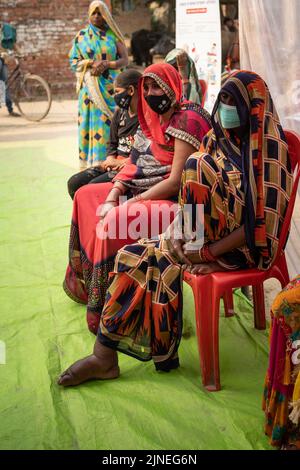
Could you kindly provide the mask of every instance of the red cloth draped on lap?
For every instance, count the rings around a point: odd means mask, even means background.
[[[154,237],[165,231],[175,216],[175,207],[171,214],[169,208],[175,203],[169,200],[161,201],[145,200],[116,207],[108,213],[100,227],[99,222],[100,205],[103,204],[113,184],[111,183],[88,185],[77,191],[75,196],[70,238],[69,263],[64,283],[65,292],[75,301],[86,303],[88,314],[101,314],[107,289],[109,284],[109,272],[113,270],[114,259],[119,249],[142,238]],[[202,138],[210,128],[210,116],[201,106],[181,101],[182,87],[179,73],[170,64],[158,64],[147,68],[139,85],[139,106],[138,113],[142,128],[136,133],[129,163],[118,173],[113,181],[121,181],[134,194],[141,193],[169,176],[174,155],[175,138],[191,144],[198,151]],[[153,78],[169,97],[175,108],[168,122],[160,122],[160,117],[148,107],[143,96],[143,81],[147,77]],[[104,235],[109,228],[109,234]]]
[[[113,269],[114,258],[118,250],[125,245],[132,243],[143,237],[155,236],[166,230],[173,218],[177,209],[177,204],[169,200],[154,201],[148,200],[135,203],[124,204],[112,209],[106,217],[102,225],[99,224],[99,212],[112,186],[112,183],[86,185],[77,191],[74,200],[69,249],[69,263],[64,282],[64,288],[67,294],[75,301],[87,304],[88,312],[101,314],[108,283],[109,272]]]

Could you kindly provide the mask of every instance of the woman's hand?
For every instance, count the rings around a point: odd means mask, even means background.
[[[185,241],[181,239],[167,239],[168,247],[169,250],[171,255],[175,257],[180,263],[189,266],[193,265],[189,258],[185,255],[183,250],[183,246],[185,243]]]
[[[109,171],[110,169],[114,169],[114,167],[117,163],[118,161],[116,157],[114,156],[108,156],[102,164],[105,171]]]
[[[183,234],[182,225],[182,211],[180,210],[177,214],[172,222],[167,229],[164,234],[164,238],[167,242],[170,253],[173,256],[182,264],[191,265],[190,261],[185,255],[183,251],[183,246],[185,245],[186,241]]]
[[[91,67],[91,74],[94,76],[100,76],[109,66],[109,61],[105,60],[101,60],[97,61],[94,61],[94,62]]]
[[[192,242],[185,243],[182,248],[184,255],[190,260],[191,264],[196,264],[201,263],[201,259],[199,253],[199,247],[196,246],[195,242],[191,241]]]
[[[116,170],[114,171],[119,171],[125,166],[126,162],[129,159],[119,160],[113,156],[108,156],[104,162],[103,163],[103,168],[107,171]]]

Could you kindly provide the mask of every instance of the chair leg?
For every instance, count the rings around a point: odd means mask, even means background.
[[[230,317],[234,316],[235,312],[234,313],[234,308],[233,293],[231,289],[227,291],[224,293],[223,298],[225,313],[225,317]]]
[[[276,277],[280,282],[283,289],[290,281],[290,278],[286,261],[285,255],[283,253],[282,255],[279,262],[279,270]]]
[[[267,329],[266,328],[265,307],[263,283],[253,286],[252,285],[253,294],[254,316],[254,320],[255,328],[261,330]]]
[[[210,276],[193,276],[190,284],[193,290],[195,305],[196,328],[200,358],[200,364],[202,372],[202,381],[205,388],[209,391],[220,391],[219,351],[218,323],[219,319],[219,308],[220,298],[215,299],[212,294],[212,282]]]

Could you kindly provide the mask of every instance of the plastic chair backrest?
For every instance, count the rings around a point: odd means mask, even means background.
[[[280,255],[286,243],[289,230],[294,207],[296,198],[300,175],[300,138],[298,134],[294,131],[284,130],[288,145],[288,150],[292,169],[294,173],[294,180],[293,184],[292,191],[285,216],[279,240],[278,250],[276,258],[272,264],[274,264],[277,259]]]

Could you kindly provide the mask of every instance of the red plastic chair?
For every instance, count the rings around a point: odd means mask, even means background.
[[[289,149],[289,153],[294,174],[294,181],[292,191],[279,240],[278,254],[270,268],[264,271],[257,269],[242,270],[233,272],[218,272],[206,275],[193,275],[188,272],[184,272],[184,280],[192,287],[195,304],[196,330],[197,334],[203,385],[209,391],[220,391],[219,348],[219,312],[220,300],[223,296],[225,308],[225,317],[234,315],[232,289],[252,284],[253,292],[254,316],[255,328],[262,329],[266,328],[263,282],[270,278],[277,278],[283,287],[289,283],[289,275],[284,251],[296,197],[300,174],[300,138],[295,132],[285,131]]]
[[[199,83],[202,91],[202,99],[201,106],[204,107],[205,99],[206,101],[207,89],[207,82],[204,80],[203,79],[199,79]]]

